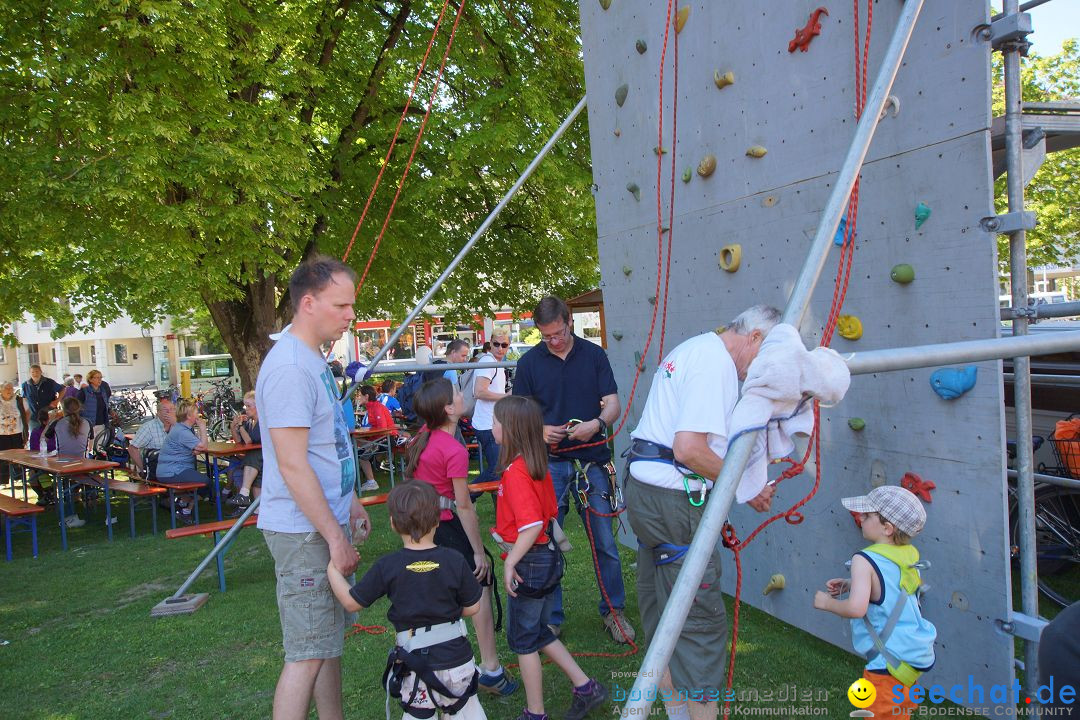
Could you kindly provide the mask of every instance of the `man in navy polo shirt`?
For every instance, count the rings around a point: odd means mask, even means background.
[[[605,441],[607,430],[621,414],[617,386],[605,351],[599,346],[574,335],[568,306],[558,297],[546,296],[540,302],[532,315],[543,341],[520,357],[514,378],[513,394],[533,397],[543,408],[545,441],[554,448],[549,456],[549,466],[559,507],[558,521],[562,523],[569,508],[569,497],[573,495],[580,516],[591,534],[597,559],[598,577],[610,601],[610,607],[601,592],[599,611],[607,630],[618,643],[633,640],[636,634],[624,614],[625,594],[618,548],[612,529],[611,506],[612,488],[606,465],[612,457]],[[555,591],[554,606],[550,621],[557,636],[564,618],[560,589]],[[588,508],[581,501],[579,491],[587,491]]]

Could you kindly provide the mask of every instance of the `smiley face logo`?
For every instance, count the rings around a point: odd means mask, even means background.
[[[864,709],[868,707],[874,703],[876,696],[876,691],[873,685],[864,678],[858,678],[849,688],[847,693],[849,700],[854,707]]]

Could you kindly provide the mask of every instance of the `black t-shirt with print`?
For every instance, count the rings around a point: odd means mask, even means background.
[[[392,604],[386,614],[397,632],[461,619],[462,609],[479,601],[483,591],[460,552],[443,547],[421,550],[402,549],[379,558],[350,592],[359,604],[368,607],[385,594]],[[474,657],[467,637],[424,649],[433,669],[448,669],[464,664]]]

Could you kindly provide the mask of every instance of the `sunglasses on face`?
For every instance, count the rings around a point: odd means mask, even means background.
[[[490,344],[494,347],[504,348],[508,348],[510,345],[510,343],[505,343],[493,342]]]

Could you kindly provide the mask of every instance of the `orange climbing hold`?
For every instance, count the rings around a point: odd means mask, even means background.
[[[810,43],[814,36],[820,35],[822,29],[819,20],[820,16],[829,14],[825,7],[818,7],[811,15],[806,25],[802,28],[795,30],[795,36],[789,43],[788,47],[789,53],[793,53],[797,47],[803,52],[807,52]]]
[[[931,504],[932,500],[931,492],[936,489],[936,484],[932,481],[924,481],[921,477],[916,474],[908,472],[904,475],[901,481],[901,486],[916,495],[923,501]]]

